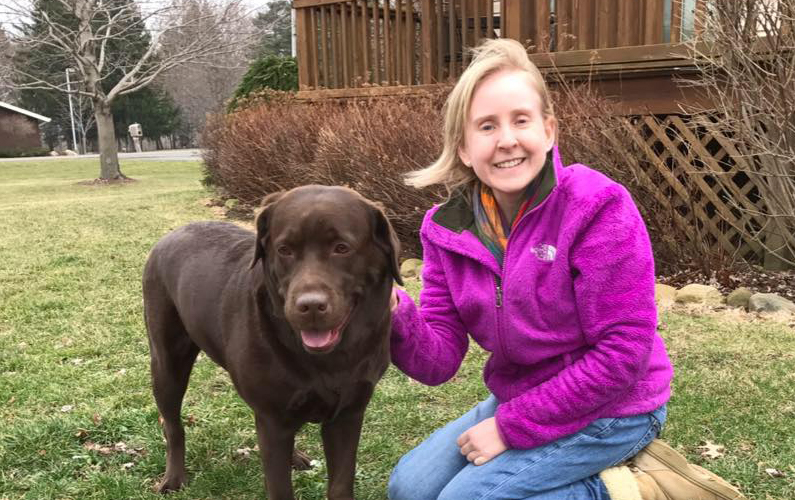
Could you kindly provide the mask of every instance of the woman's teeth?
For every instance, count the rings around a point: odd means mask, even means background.
[[[510,168],[516,166],[522,162],[524,158],[519,158],[499,163],[496,163],[494,166],[497,168]]]

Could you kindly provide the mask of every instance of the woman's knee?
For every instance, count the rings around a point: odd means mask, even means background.
[[[408,477],[403,468],[398,464],[392,472],[388,484],[388,496],[389,500],[419,500],[423,499],[423,492],[419,491],[415,484],[412,484],[412,478]]]

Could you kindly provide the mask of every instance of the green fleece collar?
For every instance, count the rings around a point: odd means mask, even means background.
[[[471,194],[471,184],[456,191],[447,202],[441,205],[432,218],[435,223],[457,233],[467,230],[477,235],[474,215],[470,200]],[[525,213],[530,212],[543,202],[557,185],[557,178],[554,166],[553,150],[550,150],[540,173],[541,179],[538,187],[539,193],[535,200]]]

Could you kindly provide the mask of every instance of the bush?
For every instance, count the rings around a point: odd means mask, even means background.
[[[295,58],[270,55],[262,55],[252,63],[232,97],[227,110],[232,111],[241,106],[251,94],[264,89],[270,89],[280,91],[298,91],[298,66]]]
[[[49,153],[49,149],[41,147],[37,148],[24,149],[12,150],[0,150],[0,158],[17,158],[26,157],[47,156]]]
[[[420,97],[408,96],[367,101],[306,103],[287,98],[272,100],[267,104],[212,118],[203,137],[208,180],[245,204],[256,204],[268,193],[308,184],[347,185],[370,199],[381,201],[403,244],[403,255],[420,255],[418,231],[423,214],[431,205],[443,199],[441,189],[416,190],[403,184],[402,174],[429,164],[439,155],[442,143],[440,110],[445,92]]]

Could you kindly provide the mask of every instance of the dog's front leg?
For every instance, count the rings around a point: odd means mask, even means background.
[[[329,477],[327,495],[330,500],[353,500],[355,470],[357,449],[364,416],[364,408],[341,413],[333,420],[322,423],[321,432]]]
[[[291,480],[292,460],[295,435],[298,428],[283,422],[278,419],[261,413],[255,415],[258,440],[265,478],[265,485],[269,500],[294,500]]]

